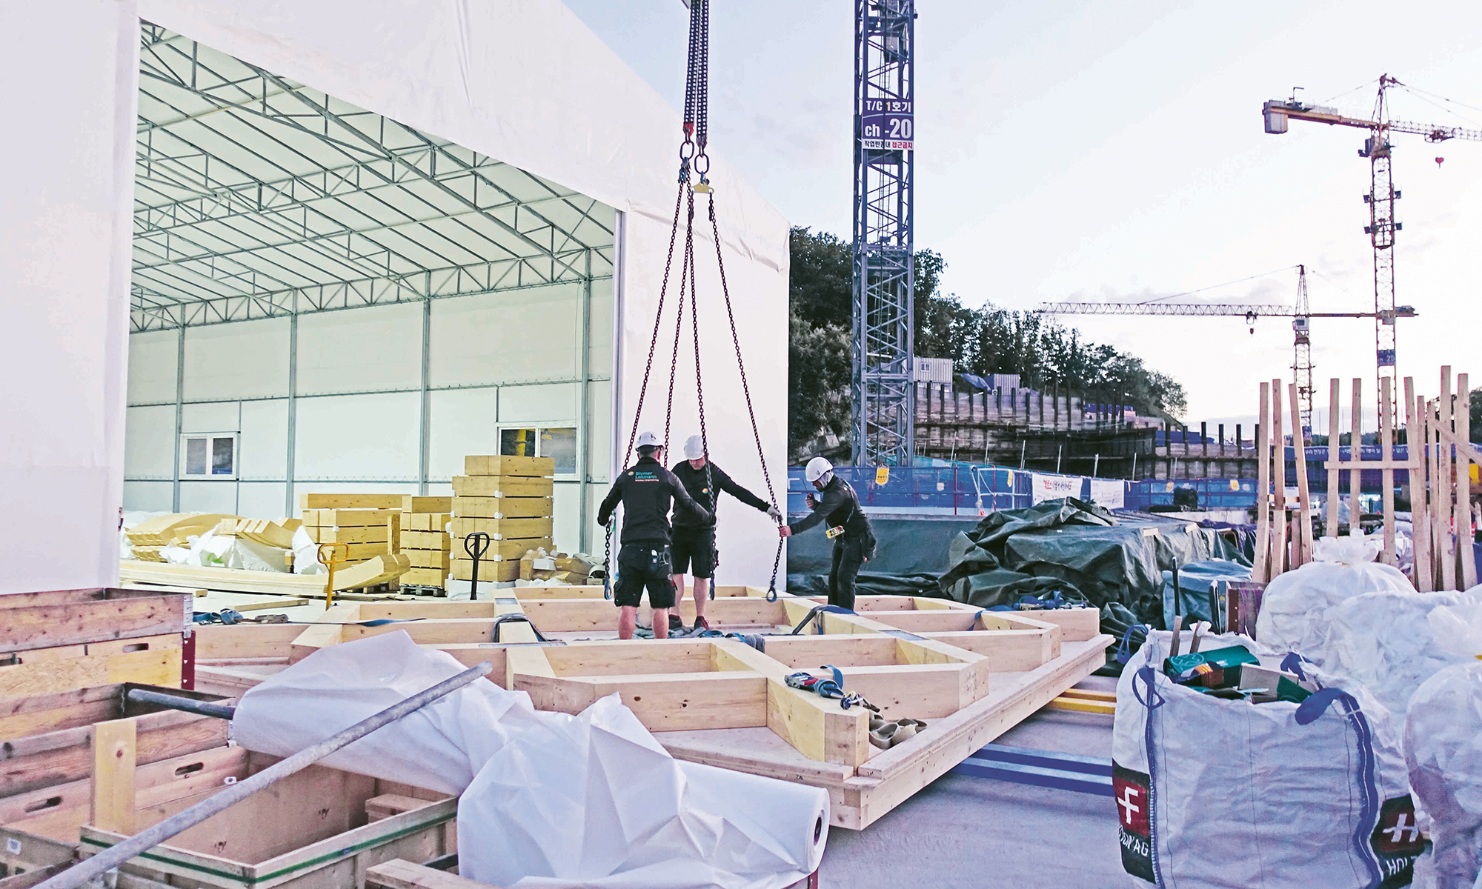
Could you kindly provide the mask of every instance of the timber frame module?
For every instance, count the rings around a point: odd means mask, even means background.
[[[493,661],[491,679],[502,687],[528,692],[536,708],[574,713],[615,692],[674,757],[820,787],[830,791],[833,826],[862,829],[1101,666],[1112,637],[1100,634],[1096,609],[995,613],[944,600],[920,597],[862,596],[854,614],[822,612],[799,634],[791,633],[823,600],[785,595],[771,601],[755,587],[720,587],[706,614],[715,629],[761,637],[761,649],[729,637],[616,641],[617,610],[597,586],[504,588],[492,602],[342,602],[325,611],[321,625],[205,627],[198,630],[196,687],[236,692],[325,647],[383,633],[404,631],[419,645],[444,651],[466,664]],[[888,719],[923,718],[928,726],[912,739],[884,751],[869,744],[869,711],[787,686],[786,675],[801,670],[825,677],[824,663],[843,672],[845,691],[859,693]],[[692,599],[678,608],[687,624],[694,619]],[[381,619],[406,621],[365,627],[356,623]]]

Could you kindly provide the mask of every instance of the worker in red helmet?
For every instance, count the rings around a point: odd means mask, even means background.
[[[805,468],[805,477],[819,493],[819,497],[809,494],[806,501],[812,513],[795,523],[778,527],[781,537],[786,538],[826,522],[829,535],[834,541],[829,581],[828,604],[854,610],[856,596],[857,576],[863,564],[875,557],[876,539],[852,486],[835,475],[831,462],[820,456],[811,459]]]

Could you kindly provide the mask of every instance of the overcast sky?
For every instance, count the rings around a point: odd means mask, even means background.
[[[1294,122],[1284,137],[1263,134],[1260,104],[1302,85],[1304,100],[1369,117],[1378,75],[1386,72],[1424,93],[1392,90],[1392,118],[1482,128],[1482,3],[1272,2],[1173,4],[1149,0],[980,3],[969,0],[917,0],[916,247],[938,250],[949,264],[944,287],[967,304],[1028,308],[1048,299],[1140,299],[1202,290],[1182,300],[1294,302],[1297,263],[1307,263],[1313,311],[1370,311],[1373,305],[1371,253],[1366,234],[1369,163],[1357,155],[1365,131]],[[711,26],[711,152],[734,163],[794,223],[847,236],[850,222],[853,3],[846,0],[715,0]],[[1421,317],[1399,323],[1399,371],[1416,376],[1422,392],[1435,394],[1442,362],[1470,371],[1482,386],[1482,313],[1477,286],[1482,269],[1482,142],[1427,143],[1418,136],[1397,136],[1394,165],[1401,230],[1396,247],[1397,302],[1415,306]],[[1292,375],[1290,321],[1270,318],[1249,335],[1242,319],[1065,318],[1089,336],[1133,352],[1183,383],[1189,394],[1188,421],[1253,415],[1259,380]],[[687,15],[679,0],[567,0],[568,6],[676,107],[682,98]],[[1373,322],[1319,319],[1313,322],[1315,378],[1322,408],[1329,376],[1361,376],[1373,398]]]

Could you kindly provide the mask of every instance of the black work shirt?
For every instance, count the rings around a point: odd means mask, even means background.
[[[619,501],[624,506],[624,517],[620,543],[668,544],[670,540],[669,514],[673,500],[705,522],[711,521],[711,514],[693,500],[678,479],[655,459],[645,456],[619,476],[599,508],[598,524],[606,525]]]
[[[676,512],[673,517],[674,529],[699,529],[711,527],[715,524],[715,511],[719,492],[728,493],[742,502],[766,513],[770,508],[769,504],[737,483],[715,464],[711,462],[697,470],[686,460],[674,466],[673,472],[683,485],[688,493],[698,504],[711,510],[711,520],[703,523],[690,512]],[[710,477],[710,482],[707,486],[707,470]]]
[[[852,486],[836,475],[819,493],[818,502],[811,514],[789,526],[793,534],[800,533],[826,521],[829,527],[843,526],[846,537],[867,541],[874,539],[872,529],[859,503],[857,495]]]

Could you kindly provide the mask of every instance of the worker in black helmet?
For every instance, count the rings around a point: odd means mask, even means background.
[[[662,463],[663,449],[656,435],[646,431],[637,439],[638,461],[620,474],[598,510],[598,525],[607,526],[619,501],[624,505],[624,517],[614,593],[615,604],[619,607],[619,638],[632,639],[636,629],[638,607],[646,588],[653,611],[653,631],[656,639],[667,639],[669,609],[675,605],[675,590],[672,580],[671,532],[669,514],[674,501],[707,524],[712,520],[711,514],[692,499],[682,484]]]
[[[794,524],[779,526],[780,537],[786,538],[825,522],[834,544],[829,581],[828,604],[854,610],[857,576],[862,565],[875,556],[876,540],[869,522],[860,506],[857,494],[849,484],[835,475],[831,462],[822,457],[814,457],[805,468],[805,477],[819,493],[819,497],[809,494],[806,501],[812,512]]]
[[[672,470],[695,501],[712,512],[711,521],[702,523],[689,512],[676,511],[673,517],[674,582],[679,602],[684,598],[686,573],[694,577],[693,591],[696,614],[693,630],[697,632],[710,629],[705,613],[711,583],[718,560],[715,538],[715,515],[720,492],[729,493],[743,503],[769,515],[776,523],[781,524],[782,516],[775,508],[739,484],[710,460],[701,435],[692,435],[685,441],[684,452],[685,460],[675,464]],[[670,632],[683,631],[683,625],[678,615],[670,615]]]

